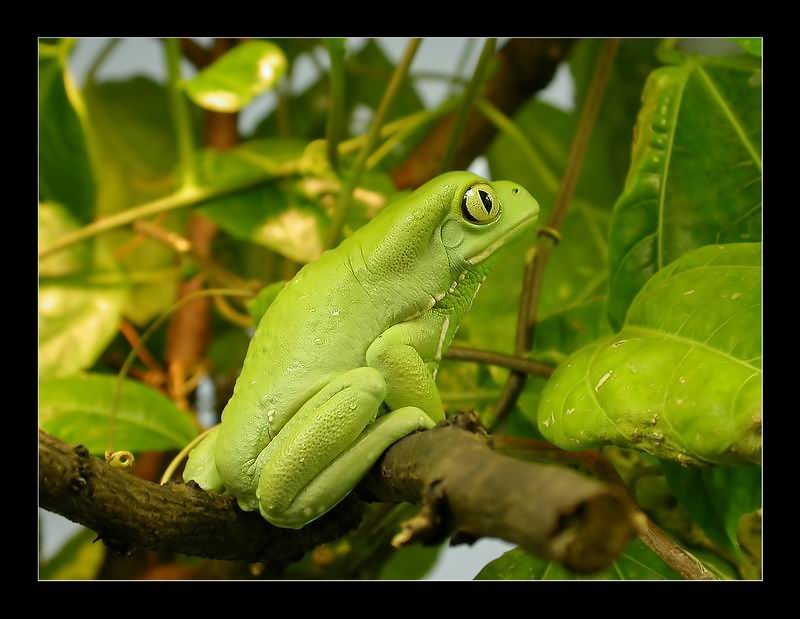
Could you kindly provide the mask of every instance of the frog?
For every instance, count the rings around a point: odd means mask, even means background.
[[[299,271],[279,289],[255,329],[231,397],[224,408],[220,421],[190,452],[182,477],[208,491],[232,495],[243,511],[259,511],[263,519],[278,527],[300,529],[323,515],[344,499],[357,486],[389,446],[414,432],[429,430],[446,417],[436,380],[439,365],[487,275],[495,252],[538,218],[539,204],[523,186],[511,181],[490,181],[467,170],[444,173],[384,207],[373,219]]]

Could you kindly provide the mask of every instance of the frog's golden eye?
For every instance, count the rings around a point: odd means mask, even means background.
[[[461,206],[462,215],[468,221],[475,224],[487,224],[496,220],[500,213],[501,205],[493,189],[488,184],[480,183],[469,188],[465,193],[462,199]]]

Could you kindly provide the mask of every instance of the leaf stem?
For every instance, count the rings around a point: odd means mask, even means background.
[[[338,243],[349,209],[353,190],[359,183],[364,172],[367,159],[378,139],[383,121],[401,86],[421,41],[419,38],[412,38],[409,42],[399,63],[394,72],[376,112],[373,117],[364,143],[360,150],[353,169],[345,181],[344,186],[338,197],[332,220],[332,224],[327,246],[332,247]]]
[[[197,177],[194,154],[194,148],[191,124],[188,105],[181,89],[181,70],[180,66],[181,56],[180,42],[174,38],[169,38],[164,40],[167,71],[167,90],[169,98],[169,104],[178,148],[181,174],[181,186],[185,188],[197,186]]]
[[[331,99],[326,134],[326,143],[328,159],[332,169],[338,172],[338,144],[343,134],[345,91],[344,62],[345,50],[345,43],[343,39],[325,39],[325,43],[330,59],[330,95]]]
[[[496,44],[496,38],[487,38],[482,49],[476,68],[463,96],[462,102],[451,133],[446,152],[439,172],[445,172],[451,169],[455,158],[456,151],[466,124],[468,115],[476,98],[478,91],[485,79],[490,62],[494,56]]]
[[[96,80],[96,76],[100,68],[123,39],[118,38],[111,38],[106,42],[93,61],[87,73],[86,84],[93,84]]]

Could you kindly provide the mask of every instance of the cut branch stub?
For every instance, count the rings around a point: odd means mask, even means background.
[[[443,500],[425,504],[448,512],[439,520],[447,522],[463,537],[497,537],[517,544],[531,552],[558,561],[574,571],[586,573],[607,567],[642,529],[644,518],[623,489],[587,478],[566,468],[528,463],[493,452],[488,445],[488,436],[465,431],[463,417],[459,414],[453,422],[446,422],[429,431],[414,434],[391,447],[366,482],[374,495],[384,500],[403,500],[417,502],[426,498],[434,487]]]

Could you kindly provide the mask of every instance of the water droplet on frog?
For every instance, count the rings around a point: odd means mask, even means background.
[[[569,410],[568,408],[565,414],[568,415],[568,416],[573,414],[575,410],[575,408],[570,408]]]
[[[731,300],[734,300],[740,297],[741,295],[741,293],[735,293],[730,296]]]
[[[689,290],[688,290],[683,293],[684,296],[688,296],[694,294],[695,292],[695,290],[693,289]]]
[[[339,308],[335,308],[331,310],[331,315],[334,316],[339,316],[341,311]]]
[[[681,376],[679,379],[679,383],[683,384],[687,382],[686,381],[685,377]]]
[[[319,345],[320,344],[322,343],[322,339],[318,337],[314,339],[314,343]]]

